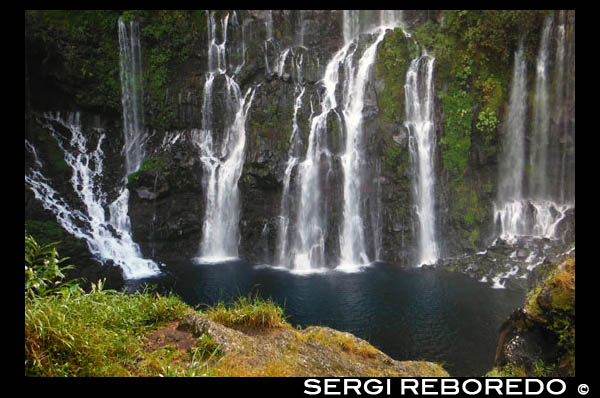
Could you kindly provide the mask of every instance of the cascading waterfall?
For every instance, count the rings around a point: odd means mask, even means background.
[[[505,128],[505,138],[503,142],[503,155],[500,160],[498,199],[499,205],[494,204],[495,219],[500,219],[502,235],[505,238],[525,234],[527,230],[526,223],[526,217],[522,214],[524,209],[523,202],[523,191],[525,148],[525,124],[527,112],[527,65],[523,55],[523,41],[521,41],[519,47],[514,56],[514,66],[509,103],[508,116]]]
[[[122,92],[122,98],[125,144],[126,168],[127,175],[134,172],[141,166],[144,154],[143,144],[145,137],[143,129],[144,124],[142,103],[143,93],[141,58],[141,49],[139,37],[139,24],[135,21],[123,22],[122,17],[118,19],[120,54],[120,73]]]
[[[536,63],[535,95],[533,105],[532,138],[526,141],[527,100],[528,96],[526,85],[527,73],[522,42],[515,56],[513,79],[501,162],[497,203],[494,203],[494,217],[500,224],[500,237],[513,242],[517,237],[529,235],[548,238],[555,238],[556,228],[572,205],[564,201],[565,195],[561,176],[559,180],[559,191],[552,191],[550,177],[552,167],[566,168],[564,155],[558,166],[548,165],[548,152],[551,146],[550,86],[548,80],[549,73],[548,69],[553,19],[547,16],[542,32]],[[564,56],[564,24],[557,28],[555,73],[557,106],[562,108],[564,70],[561,63]],[[528,174],[525,173],[526,148],[529,144]]]
[[[543,28],[542,37],[536,63],[536,74],[535,95],[533,111],[533,134],[531,142],[529,164],[530,168],[529,179],[529,197],[538,200],[544,200],[548,199],[547,159],[548,157],[549,121],[550,117],[549,112],[548,74],[547,70],[548,66],[550,33],[552,25],[552,18],[547,17]]]
[[[566,131],[564,124],[566,120],[563,113],[566,86],[563,78],[565,70],[566,37],[565,20],[564,10],[559,13],[559,25],[557,31],[555,65],[555,74],[554,81],[556,82],[555,103],[554,114],[558,116],[558,126],[561,131],[557,134],[562,144],[566,139],[562,136]],[[567,194],[566,173],[566,159],[567,151],[563,150],[562,156],[558,172],[560,176],[558,189],[561,203],[565,203]]]
[[[123,189],[116,201],[108,205],[110,212],[109,218],[105,213],[106,201],[106,193],[102,190],[101,179],[103,172],[103,153],[101,146],[105,138],[105,134],[100,135],[95,148],[88,148],[94,145],[88,142],[82,130],[79,113],[69,114],[65,119],[59,114],[47,113],[45,117],[44,126],[57,141],[66,162],[73,171],[71,182],[73,190],[83,205],[82,211],[74,208],[63,199],[57,191],[52,188],[51,183],[41,172],[42,164],[39,160],[32,145],[26,141],[26,147],[33,153],[36,160],[34,165],[25,176],[25,180],[31,188],[37,199],[41,201],[45,209],[52,211],[56,216],[59,223],[66,231],[78,238],[86,240],[91,253],[103,262],[110,260],[122,268],[125,279],[136,279],[155,275],[160,272],[157,265],[152,261],[143,258],[138,246],[132,239],[129,227],[129,219],[127,215],[128,191]],[[72,136],[68,146],[64,144],[52,123],[58,123],[71,132]]]
[[[245,155],[245,124],[248,112],[253,99],[255,90],[251,87],[243,96],[239,86],[232,77],[227,75],[226,53],[228,13],[221,22],[223,38],[221,44],[217,43],[217,26],[214,13],[208,13],[208,68],[204,89],[204,100],[202,108],[202,130],[192,130],[192,139],[200,150],[200,158],[205,170],[206,207],[201,239],[199,261],[208,262],[218,262],[238,257],[239,225],[239,213],[240,209],[238,181],[242,172]],[[213,90],[215,79],[221,76],[225,81],[225,90],[221,94],[225,96],[225,125],[221,144],[213,139],[219,132],[213,130]]]
[[[370,262],[366,252],[361,203],[362,180],[361,171],[367,165],[364,153],[363,111],[365,88],[371,68],[375,60],[377,47],[385,35],[385,29],[380,28],[377,38],[364,52],[358,63],[358,67],[356,71],[352,61],[352,55],[348,56],[345,61],[345,94],[342,111],[346,128],[345,153],[340,157],[344,174],[344,199],[342,232],[340,236],[340,267],[347,268],[355,268]]]
[[[331,154],[327,147],[326,139],[327,127],[327,116],[337,105],[335,93],[338,82],[339,64],[344,59],[349,46],[346,46],[335,54],[332,60],[327,66],[322,82],[325,89],[324,96],[321,102],[321,112],[317,115],[313,115],[310,122],[310,130],[306,155],[304,160],[298,164],[298,175],[300,187],[300,195],[298,204],[296,226],[296,236],[293,249],[290,256],[290,267],[302,271],[325,267],[325,253],[326,227],[324,210],[321,203],[321,188],[319,174],[322,163],[326,169],[325,174],[331,169]]]
[[[302,162],[294,151],[293,141],[297,135],[297,114],[304,89],[300,90],[296,99],[293,134],[290,139],[292,144],[284,177],[284,188],[278,236],[278,264],[300,271],[308,271],[325,267],[325,244],[327,237],[327,219],[322,201],[321,176],[327,176],[332,170],[332,154],[327,146],[327,121],[332,111],[345,127],[345,148],[340,157],[344,179],[344,196],[342,220],[339,239],[340,253],[338,269],[354,271],[370,262],[366,249],[361,191],[362,191],[363,170],[367,164],[364,152],[363,111],[365,90],[375,58],[377,47],[384,37],[386,28],[399,25],[398,13],[369,13],[369,21],[361,24],[360,11],[344,11],[344,32],[345,44],[331,59],[320,82],[323,88],[319,112],[311,112],[310,129],[306,154]],[[296,214],[295,236],[289,245],[289,187],[291,173],[296,166],[300,190]],[[376,37],[362,53],[359,61],[355,60],[359,34],[367,30]],[[287,48],[280,56],[279,66],[283,64],[288,54]],[[337,101],[336,92],[341,84],[342,102]],[[344,72],[344,80],[340,82],[340,67]]]
[[[132,239],[128,208],[129,192],[124,185],[126,175],[136,171],[141,165],[144,154],[143,144],[146,137],[143,128],[141,49],[138,24],[134,21],[125,22],[120,18],[118,22],[120,53],[120,71],[122,94],[125,167],[126,173],[122,181],[123,185],[116,200],[110,204],[106,204],[106,194],[102,188],[101,181],[103,174],[103,153],[101,146],[105,136],[102,132],[94,149],[90,148],[82,128],[79,113],[68,115],[65,120],[59,113],[45,115],[44,127],[48,129],[56,140],[63,153],[65,161],[73,171],[71,182],[74,191],[83,205],[84,212],[74,209],[51,187],[50,182],[41,172],[41,162],[36,158],[35,168],[25,178],[44,207],[55,214],[60,225],[72,235],[86,240],[91,253],[103,262],[110,260],[122,268],[125,278],[132,279],[147,277],[160,273],[157,264],[151,260],[143,258],[139,247]],[[72,137],[68,148],[61,140],[55,130],[53,122],[61,125],[72,133]],[[26,141],[27,147],[34,151],[33,146]],[[104,210],[107,206],[109,211],[108,218]]]
[[[289,239],[290,209],[290,198],[289,194],[291,175],[298,162],[300,154],[299,153],[301,143],[301,139],[299,135],[298,119],[298,111],[302,105],[302,98],[305,92],[305,87],[297,85],[295,89],[298,94],[295,100],[292,134],[290,138],[290,148],[288,152],[288,159],[284,173],[282,197],[281,200],[281,210],[279,219],[279,223],[277,243],[277,259],[276,264],[280,266],[290,267]]]
[[[435,140],[435,135],[433,115],[433,67],[435,58],[424,54],[412,60],[407,72],[405,88],[406,108],[406,120],[404,124],[409,133],[409,143],[410,157],[415,171],[413,179],[413,190],[415,197],[415,206],[419,224],[418,240],[419,244],[418,266],[436,263],[439,257],[439,252],[436,239],[435,216],[435,196],[434,192],[435,180],[434,166]]]
[[[133,279],[151,276],[160,273],[157,264],[151,260],[144,259],[138,245],[132,240],[128,206],[129,192],[124,185],[126,175],[123,177],[121,190],[115,202],[107,204],[101,181],[103,174],[103,153],[101,146],[105,136],[102,132],[94,149],[90,148],[82,128],[79,113],[71,114],[64,120],[59,113],[55,114],[47,113],[44,125],[53,135],[62,151],[66,162],[73,171],[71,182],[74,191],[83,205],[83,211],[73,209],[50,185],[50,181],[41,174],[41,162],[36,161],[37,170],[32,169],[30,175],[25,177],[38,199],[42,201],[44,207],[54,213],[61,226],[76,237],[85,239],[92,254],[103,262],[110,260],[122,268],[125,279]],[[130,174],[140,167],[144,155],[143,144],[146,137],[143,128],[141,49],[138,24],[134,21],[125,22],[120,18],[118,24],[120,52],[120,70],[122,94],[125,166],[126,174]],[[70,149],[63,143],[54,129],[53,122],[61,125],[71,132]],[[109,210],[108,218],[104,210],[107,206]]]

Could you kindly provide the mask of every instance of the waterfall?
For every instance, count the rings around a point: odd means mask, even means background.
[[[413,188],[416,212],[419,223],[419,231],[418,235],[419,249],[418,265],[437,263],[439,252],[436,239],[435,216],[435,175],[434,170],[435,138],[433,104],[433,66],[435,58],[427,55],[423,55],[413,59],[407,71],[405,88],[406,108],[406,120],[404,124],[409,133],[409,148],[411,161],[414,169],[413,178]]]
[[[555,101],[554,114],[558,121],[558,134],[561,143],[565,143],[566,139],[565,135],[566,131],[564,125],[566,118],[564,114],[565,102],[565,88],[566,86],[564,81],[565,67],[566,39],[565,19],[564,10],[559,13],[559,24],[557,31],[555,65],[555,75],[554,80],[556,84]],[[558,190],[561,203],[565,203],[567,194],[566,181],[566,156],[567,152],[563,147],[561,160],[558,164],[559,182]]]
[[[155,275],[160,272],[156,263],[142,257],[139,247],[132,239],[128,208],[129,192],[124,185],[125,177],[116,200],[111,203],[106,203],[106,195],[101,183],[103,175],[103,160],[104,154],[101,148],[105,135],[101,133],[95,148],[90,148],[82,128],[79,113],[71,114],[65,119],[59,114],[44,114],[44,126],[57,141],[66,162],[72,169],[71,185],[82,206],[82,210],[75,209],[52,188],[48,179],[44,177],[41,171],[41,162],[36,158],[36,168],[30,169],[30,174],[25,176],[37,199],[41,200],[44,207],[55,214],[60,225],[71,234],[87,241],[91,253],[102,262],[111,261],[121,267],[125,278],[134,279]],[[141,165],[144,154],[143,143],[146,138],[143,128],[141,49],[138,24],[134,21],[124,22],[121,17],[118,22],[120,53],[120,71],[122,94],[125,167],[126,175],[136,171]],[[55,129],[54,124],[59,124],[71,132],[71,140],[68,146],[64,144]],[[29,151],[34,150],[32,145],[26,141]],[[109,209],[109,214],[105,214],[105,208]]]
[[[246,140],[245,127],[248,111],[254,97],[255,90],[251,88],[243,96],[239,85],[227,74],[226,53],[228,14],[221,20],[222,34],[222,43],[217,43],[217,26],[214,13],[208,13],[208,68],[204,89],[204,101],[202,107],[202,129],[192,131],[193,142],[198,146],[205,173],[203,182],[206,194],[206,205],[200,245],[199,261],[218,262],[238,257],[239,227],[239,215],[240,209],[238,182],[244,165]],[[213,107],[214,83],[217,78],[224,79],[225,89],[219,93],[225,97],[225,114],[221,115],[225,120],[224,131],[214,131],[213,126]],[[215,137],[222,137],[222,142],[216,142]]]
[[[309,133],[306,153],[302,161],[293,144],[297,138],[297,112],[300,106],[304,88],[297,90],[291,146],[285,172],[278,237],[277,264],[299,271],[308,271],[326,267],[326,244],[328,233],[327,218],[322,189],[323,181],[332,171],[333,156],[327,145],[327,117],[337,117],[343,127],[344,143],[343,153],[339,155],[344,180],[343,187],[344,200],[339,235],[340,255],[338,269],[354,271],[370,262],[365,241],[363,183],[365,169],[369,167],[364,151],[365,139],[363,128],[363,113],[365,92],[378,46],[385,36],[385,28],[399,25],[398,14],[374,12],[366,14],[367,20],[362,22],[361,11],[344,11],[344,46],[334,54],[326,67],[324,75],[319,83],[323,89],[318,110],[311,112]],[[289,187],[292,169],[297,169],[299,192],[297,203],[295,229],[290,231]],[[365,31],[372,35],[371,41],[364,49],[358,60],[356,55],[359,48],[359,35]],[[284,64],[289,52],[285,49],[280,55],[279,67]],[[377,222],[375,235],[379,234],[379,215],[370,215]],[[342,96],[340,102],[336,96],[338,89]],[[381,239],[379,235],[375,238],[377,247]],[[339,78],[343,69],[343,81]],[[375,248],[376,257],[380,250]]]
[[[536,74],[535,95],[533,111],[533,134],[531,142],[529,165],[530,166],[529,181],[529,196],[534,199],[541,200],[548,199],[547,159],[548,155],[549,123],[548,78],[547,73],[549,45],[552,21],[552,17],[547,17],[544,26],[540,45],[536,63]]]
[[[511,87],[507,120],[504,131],[505,137],[503,144],[504,155],[501,159],[500,165],[499,196],[500,202],[505,202],[513,199],[518,200],[522,199],[523,195],[524,162],[525,158],[525,124],[527,113],[527,65],[524,56],[523,40],[521,40],[519,47],[514,56],[514,66]]]
[[[498,201],[499,205],[494,204],[494,210],[495,218],[500,220],[502,234],[504,238],[525,234],[527,230],[523,201],[523,189],[525,157],[525,125],[527,113],[527,65],[523,55],[523,41],[522,39],[514,56],[514,64],[510,95],[507,121],[504,128],[503,153],[500,159],[499,176]]]
[[[361,204],[362,178],[361,172],[366,166],[364,150],[363,112],[365,87],[370,75],[371,68],[375,60],[376,51],[379,44],[385,36],[385,29],[381,28],[379,32],[377,38],[364,52],[358,63],[357,68],[352,64],[352,56],[347,56],[345,64],[344,100],[342,110],[346,128],[345,153],[341,155],[341,161],[344,174],[344,199],[342,232],[340,236],[340,266],[346,268],[355,268],[370,262],[366,252]]]
[[[321,82],[325,90],[321,102],[321,112],[317,115],[313,115],[310,122],[310,130],[306,155],[304,160],[298,164],[298,175],[300,187],[300,195],[298,203],[296,226],[296,236],[294,240],[294,248],[290,256],[290,268],[303,271],[324,267],[325,263],[326,218],[321,201],[320,169],[324,168],[323,173],[327,174],[331,169],[331,154],[328,149],[326,140],[327,128],[327,115],[338,106],[335,95],[339,74],[339,65],[345,57],[350,46],[346,45],[336,53],[326,68],[325,74]]]
[[[548,162],[549,152],[556,143],[550,140],[561,140],[563,132],[551,135],[550,99],[549,60],[553,19],[547,16],[543,28],[536,63],[535,94],[533,104],[532,139],[526,140],[526,129],[528,94],[526,85],[527,77],[526,62],[523,55],[523,41],[515,54],[509,106],[499,170],[499,184],[497,200],[494,204],[494,218],[499,222],[501,238],[512,241],[521,236],[533,236],[549,238],[555,238],[556,227],[564,218],[573,205],[564,201],[566,188],[563,179],[566,174],[565,150],[555,166]],[[562,114],[565,76],[563,65],[564,51],[564,24],[556,28],[556,57],[554,74],[555,84],[554,95],[557,115]],[[558,189],[552,189],[552,174],[559,174],[557,183]],[[526,152],[529,153],[528,164],[529,172],[525,171]],[[560,173],[552,172],[554,168],[560,168]],[[526,182],[528,190],[524,190]]]
[[[302,98],[305,92],[305,87],[297,85],[295,89],[298,94],[295,100],[293,119],[293,125],[292,134],[290,138],[290,148],[288,152],[288,159],[284,173],[282,197],[281,198],[281,210],[279,220],[279,225],[277,242],[277,259],[276,264],[280,266],[290,267],[289,241],[290,205],[291,199],[289,195],[290,182],[291,178],[291,173],[298,163],[299,157],[299,147],[301,143],[297,118],[298,116],[298,111],[302,105]]]
[[[125,142],[126,170],[127,174],[134,172],[141,166],[144,154],[143,142],[145,138],[143,127],[144,123],[142,103],[143,93],[140,38],[139,33],[139,24],[135,21],[124,22],[121,16],[118,21],[120,53],[120,75],[122,91],[122,101]]]
[[[106,134],[101,134],[96,145],[89,143],[82,129],[79,113],[68,115],[66,119],[59,114],[47,113],[44,117],[44,126],[57,141],[66,162],[73,172],[70,182],[74,192],[82,205],[81,210],[73,207],[51,186],[51,181],[41,173],[42,164],[39,160],[32,145],[26,141],[26,147],[33,153],[36,160],[35,164],[25,176],[25,180],[31,188],[36,198],[42,202],[44,208],[54,213],[59,224],[68,232],[78,238],[85,239],[92,254],[102,262],[111,261],[120,266],[126,279],[135,279],[155,275],[160,272],[156,264],[152,261],[143,258],[138,246],[131,237],[129,221],[127,214],[129,192],[124,188],[117,199],[108,205],[110,216],[105,214],[106,194],[102,187],[101,180],[104,170],[102,145]],[[67,147],[54,128],[55,124],[59,124],[71,132],[72,136]]]

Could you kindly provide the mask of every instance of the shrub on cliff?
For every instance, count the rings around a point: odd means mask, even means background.
[[[132,295],[112,290],[103,290],[103,281],[98,281],[87,295],[74,280],[65,283],[63,271],[71,266],[63,267],[59,266],[67,259],[59,259],[56,242],[41,246],[26,232],[25,239],[25,376],[144,376],[156,374],[137,364],[143,356],[143,345],[139,342],[149,331],[180,317],[190,309],[178,298],[171,295],[164,297],[146,290]],[[161,360],[166,364],[170,358],[163,356]]]

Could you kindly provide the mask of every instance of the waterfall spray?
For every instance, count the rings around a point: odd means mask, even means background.
[[[435,58],[425,54],[412,60],[407,72],[405,88],[406,104],[406,117],[405,126],[409,132],[409,147],[411,158],[415,171],[413,181],[413,189],[415,200],[415,206],[419,224],[419,231],[418,235],[419,247],[418,265],[437,263],[439,256],[435,229],[435,176],[434,172],[435,136],[433,113],[433,66]]]

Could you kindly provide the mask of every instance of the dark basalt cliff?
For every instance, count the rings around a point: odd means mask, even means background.
[[[203,181],[205,175],[191,134],[202,125],[203,90],[207,71],[207,17],[204,11],[150,11],[128,12],[106,11],[29,11],[25,13],[26,115],[26,139],[39,149],[39,155],[57,189],[67,195],[69,170],[54,139],[41,127],[40,116],[45,111],[82,112],[83,131],[104,131],[105,174],[103,185],[108,196],[115,197],[124,172],[117,21],[120,16],[140,21],[144,76],[144,114],[147,133],[146,154],[142,168],[128,177],[130,229],[144,256],[160,261],[198,255],[205,209]],[[497,192],[498,160],[507,111],[513,54],[521,36],[525,36],[530,70],[535,70],[535,55],[546,12],[499,12],[493,18],[478,11],[413,11],[404,13],[407,30],[413,33],[409,40],[399,27],[388,33],[379,45],[374,68],[365,92],[364,127],[368,162],[364,187],[365,234],[370,258],[375,258],[373,241],[378,227],[381,240],[379,259],[405,266],[415,264],[417,223],[413,202],[408,132],[405,127],[404,81],[408,65],[418,50],[413,38],[435,56],[435,121],[436,211],[442,256],[453,256],[482,249],[489,245],[497,231],[491,206]],[[255,86],[254,98],[247,118],[245,160],[239,187],[241,194],[239,256],[254,263],[272,262],[275,252],[284,174],[289,149],[297,87],[306,89],[297,117],[302,143],[306,146],[310,117],[323,91],[318,83],[331,56],[344,45],[342,11],[246,11],[232,12],[220,11],[214,14],[217,21],[227,16],[228,63],[240,67],[234,76],[243,93]],[[343,178],[339,157],[334,156],[328,173],[322,172],[328,231],[328,258],[336,258]],[[55,218],[41,207],[26,185],[26,222],[55,222]],[[565,120],[573,125],[553,156],[574,153],[574,95],[568,96]],[[213,121],[217,131],[225,122],[224,82],[217,77],[214,84]],[[574,77],[574,48],[575,12],[566,12],[567,67]],[[338,117],[328,119],[328,147],[335,156],[343,146]],[[279,71],[273,70],[285,48],[291,51]],[[292,199],[299,188],[295,172],[289,185]],[[574,228],[570,228],[563,242],[574,242]],[[360,53],[369,39],[365,34],[358,43]],[[35,160],[26,148],[26,168]],[[81,254],[75,251],[64,253],[75,258]],[[273,36],[265,42],[269,28]]]

